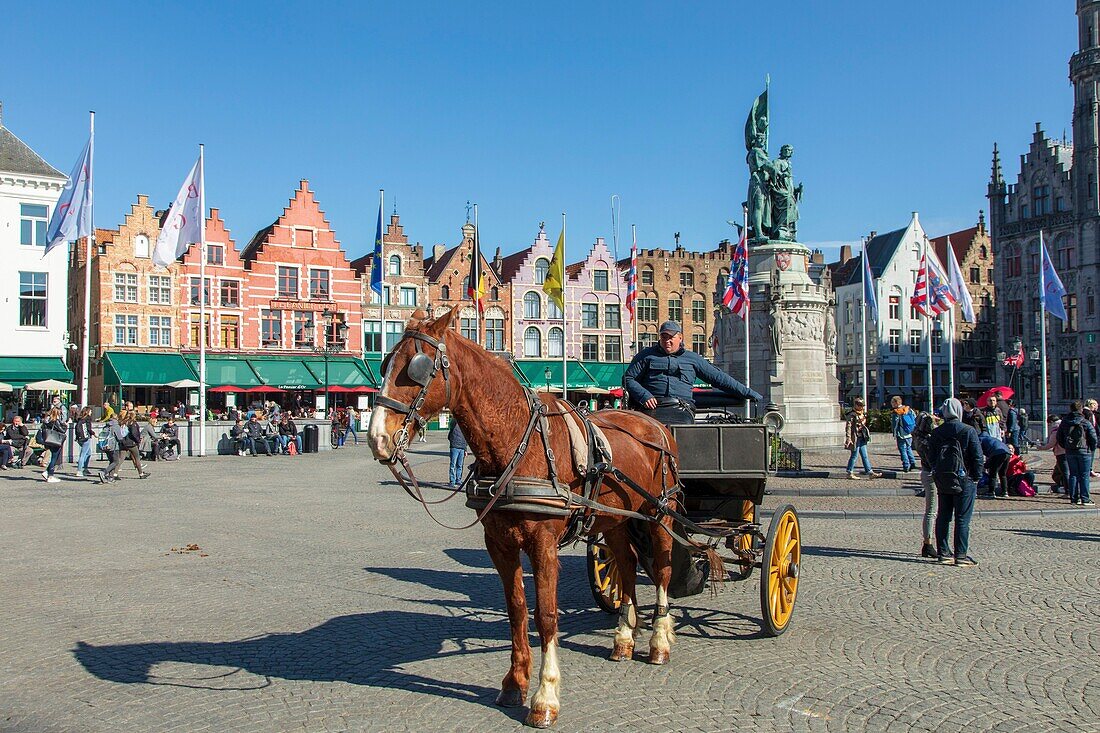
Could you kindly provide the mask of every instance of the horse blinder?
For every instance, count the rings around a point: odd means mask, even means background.
[[[425,387],[429,385],[436,371],[436,367],[435,360],[423,353],[416,353],[409,361],[406,367],[406,372],[409,379],[415,383]]]

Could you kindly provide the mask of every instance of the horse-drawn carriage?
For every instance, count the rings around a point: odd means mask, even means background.
[[[801,539],[798,515],[791,505],[782,505],[774,512],[766,535],[756,518],[776,455],[782,418],[774,412],[755,422],[741,421],[726,412],[703,412],[694,424],[670,426],[679,448],[679,476],[683,491],[682,509],[690,524],[677,523],[675,530],[685,538],[714,548],[711,555],[678,542],[673,547],[671,597],[685,597],[702,591],[704,580],[747,580],[756,566],[762,569],[760,595],[764,631],[773,637],[782,634],[789,626],[796,597],[801,558]],[[588,576],[594,600],[604,612],[618,613],[621,601],[620,574],[626,570],[617,566],[602,538],[596,535],[587,541]],[[645,554],[644,534],[636,531],[640,565],[648,574],[652,559]],[[720,406],[723,400],[704,396],[698,401]],[[719,553],[724,568],[712,568],[714,552]]]

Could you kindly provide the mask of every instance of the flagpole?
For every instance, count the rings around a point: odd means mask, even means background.
[[[1045,246],[1042,228],[1039,233],[1040,247],[1039,282],[1040,327],[1041,353],[1041,399],[1042,421],[1045,425],[1048,413],[1047,351],[1046,326],[1045,277],[1045,263],[1046,259]]]
[[[928,391],[928,413],[934,412],[934,396],[933,365],[931,330],[932,326],[929,312],[932,306],[932,296],[930,288],[930,282],[931,270],[928,258],[928,239],[925,235],[923,243],[923,253],[925,304],[923,309],[923,315],[925,327],[925,336],[927,341],[928,375],[927,381]]]
[[[638,346],[638,320],[636,314],[638,308],[637,301],[637,281],[636,258],[637,248],[636,225],[632,224],[632,243],[631,266],[634,270],[635,288],[635,292],[634,309],[632,315],[632,345],[633,353],[637,354],[639,350]]]
[[[867,346],[867,325],[866,318],[867,306],[866,302],[867,286],[866,278],[868,270],[866,242],[866,238],[862,238],[861,278],[863,286],[863,296],[861,300],[861,316],[860,321],[862,329],[861,345],[862,353],[862,396],[865,408],[868,408],[868,393]]]
[[[94,165],[94,122],[95,112],[90,110],[90,140],[88,182],[89,204],[89,233],[87,237],[87,254],[84,277],[84,313],[82,337],[81,372],[81,404],[85,407],[89,407],[90,336],[91,278],[92,259],[94,252],[94,179],[93,175]]]
[[[612,194],[611,199],[612,218],[613,228],[613,256],[615,263],[615,267],[616,275],[619,275],[618,266],[618,240],[619,220],[621,217],[621,198],[616,194]],[[616,286],[616,295],[620,309],[620,335],[621,341],[625,342],[625,328],[622,324],[624,304],[622,293],[622,279],[620,275],[615,278]],[[620,350],[620,354],[621,360],[625,355],[625,343],[622,343]],[[617,199],[619,202],[619,212],[616,212],[615,204]]]
[[[472,297],[474,308],[474,343],[481,344],[480,334],[479,289],[482,274],[481,270],[480,237],[478,215],[478,203],[473,203],[475,228],[473,254],[473,266],[471,270],[472,279],[476,278],[477,282],[470,281],[469,286],[473,293]]]
[[[747,235],[748,217],[748,206],[743,204],[743,225],[742,234],[745,238],[745,269],[746,281],[745,285],[746,291],[746,307],[744,321],[744,328],[745,386],[751,389],[750,358],[750,331],[751,295],[750,285],[747,278],[748,272],[748,239]],[[751,418],[751,400],[745,400],[745,419]]]
[[[954,397],[956,393],[955,388],[955,361],[954,344],[956,327],[955,308],[953,304],[949,311],[950,336],[949,343],[949,397]]]
[[[562,239],[563,243],[561,267],[562,279],[562,307],[563,329],[563,400],[567,399],[568,349],[567,327],[568,321],[567,308],[568,310],[567,287],[567,281],[568,277],[565,266],[565,243],[567,242],[566,233],[566,215],[563,211],[562,216]]]
[[[200,143],[199,168],[200,188],[199,192],[200,228],[200,320],[199,391],[199,456],[206,456],[206,343],[209,336],[209,329],[206,319],[206,301],[208,294],[205,275],[206,253],[205,220],[206,214],[205,195],[204,146]]]
[[[378,265],[381,281],[381,292],[378,293],[379,299],[379,337],[380,341],[379,350],[380,358],[384,358],[386,351],[385,345],[384,316],[384,297],[386,290],[385,286],[386,272],[386,264],[384,256],[384,237],[385,227],[381,224],[379,235],[380,244],[379,247],[379,261]],[[379,188],[380,201],[379,208],[380,220],[384,211],[384,189]],[[325,409],[327,415],[330,408],[326,403]]]

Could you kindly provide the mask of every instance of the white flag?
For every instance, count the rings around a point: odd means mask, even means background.
[[[155,265],[166,266],[183,255],[191,244],[201,242],[202,238],[203,216],[201,203],[204,183],[203,178],[202,160],[200,156],[181,188],[169,210],[157,240],[152,259]]]
[[[92,200],[92,138],[88,142],[81,153],[58,200],[47,228],[47,243],[43,255],[47,254],[55,247],[92,234],[91,214]]]
[[[946,246],[948,257],[948,284],[952,295],[961,308],[964,320],[970,323],[975,323],[973,302],[962,275],[960,267],[948,236]]]

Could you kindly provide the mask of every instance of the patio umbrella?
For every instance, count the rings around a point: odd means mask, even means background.
[[[77,385],[53,379],[48,379],[39,381],[27,383],[24,389],[35,391],[76,391]]]
[[[13,386],[9,384],[0,382],[0,392],[13,392]]]
[[[998,386],[990,389],[985,392],[977,399],[976,403],[978,407],[985,408],[988,404],[989,397],[997,393],[1001,400],[1013,397],[1014,391],[1011,387],[1005,386]]]
[[[165,384],[166,387],[177,388],[196,388],[201,386],[199,381],[186,378],[178,380]]]
[[[214,393],[228,393],[243,392],[248,391],[243,388],[238,387],[230,385],[224,385],[209,389],[208,391]]]

